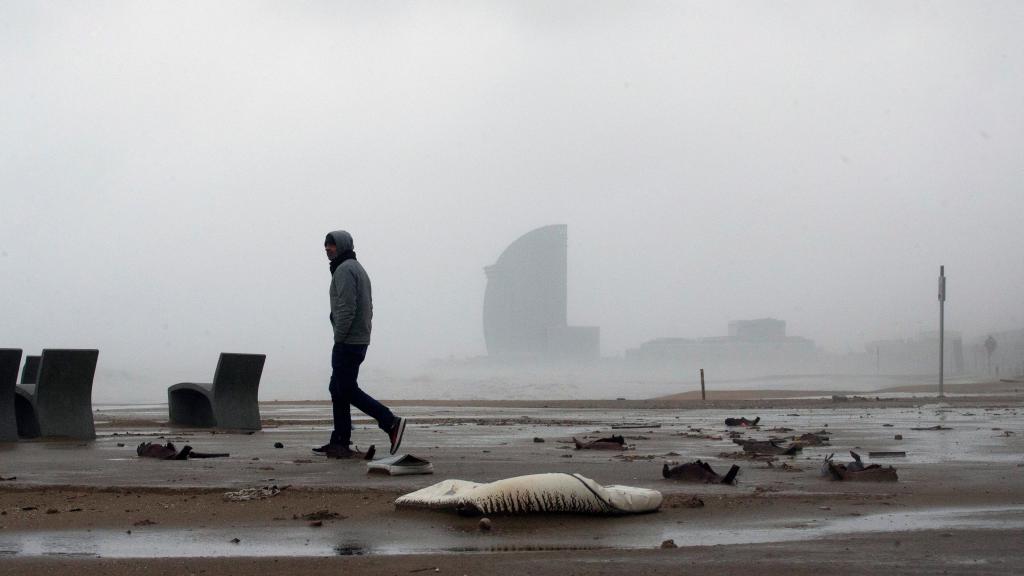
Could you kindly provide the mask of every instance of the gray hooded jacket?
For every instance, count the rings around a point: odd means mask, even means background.
[[[368,345],[370,341],[372,318],[372,300],[370,279],[363,267],[354,257],[341,263],[334,271],[329,291],[334,338],[335,343],[358,345]],[[337,246],[339,255],[354,249],[354,244],[351,235],[343,229],[329,233]]]

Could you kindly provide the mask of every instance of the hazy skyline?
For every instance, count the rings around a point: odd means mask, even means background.
[[[909,337],[938,328],[936,287],[939,264],[949,276],[946,327],[972,338],[1024,326],[1023,259],[1024,6],[1014,2],[533,2],[60,3],[8,1],[0,5],[0,191],[1,345],[36,353],[43,347],[98,347],[100,370],[122,374],[117,386],[95,387],[94,398],[162,399],[168,384],[210,380],[219,351],[267,353],[261,398],[325,398],[329,370],[328,269],[321,245],[326,231],[347,229],[374,283],[374,331],[366,371],[414,374],[425,359],[483,355],[484,270],[518,236],[547,223],[569,225],[569,324],[601,326],[602,354],[613,356],[654,337],[724,335],[729,320],[774,316],[830,352],[861,351],[866,340]]]

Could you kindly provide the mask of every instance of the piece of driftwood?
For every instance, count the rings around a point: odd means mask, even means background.
[[[873,458],[882,457],[906,457],[906,451],[879,451],[877,452],[869,452],[869,457]]]
[[[738,426],[743,427],[747,427],[756,426],[760,420],[760,417],[756,417],[754,420],[750,420],[745,417],[736,418],[728,417],[725,420],[725,425],[734,427]]]
[[[713,471],[709,464],[698,459],[694,462],[690,462],[671,467],[666,462],[663,466],[662,473],[663,478],[681,481],[714,484],[733,484],[740,467],[734,464],[724,477]]]
[[[855,452],[849,451],[854,461],[847,464],[835,463],[833,459],[834,453],[826,456],[822,468],[822,475],[836,481],[861,481],[884,482],[894,482],[899,479],[896,470],[893,466],[886,467],[876,464],[866,465],[862,463],[860,455]]]
[[[798,437],[794,437],[794,442],[798,442],[804,446],[820,446],[829,444],[829,438],[826,432],[822,431],[820,432],[808,432]]]
[[[624,437],[619,435],[614,435],[610,437],[585,442],[573,437],[573,441],[577,450],[585,449],[600,450],[625,450],[626,448]]]
[[[802,450],[803,445],[798,442],[791,443],[789,446],[781,446],[777,441],[771,440],[764,441],[748,440],[736,438],[732,441],[741,446],[744,452],[773,455],[793,455]]]
[[[137,448],[137,453],[139,457],[166,460],[185,460],[191,458],[208,458],[229,457],[229,453],[201,453],[193,451],[192,446],[186,445],[179,451],[171,441],[163,445],[146,442],[141,442]]]

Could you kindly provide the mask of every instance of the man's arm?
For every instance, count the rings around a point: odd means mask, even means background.
[[[332,302],[332,316],[335,342],[343,342],[350,330],[355,316],[357,299],[356,294],[357,288],[354,276],[348,270],[341,270],[332,278],[337,296]]]

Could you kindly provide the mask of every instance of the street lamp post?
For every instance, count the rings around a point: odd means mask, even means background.
[[[943,383],[944,377],[944,305],[946,297],[946,278],[944,274],[944,264],[940,268],[940,272],[938,290],[938,297],[940,304],[940,315],[939,338],[940,347],[939,354],[939,398],[944,397]]]

